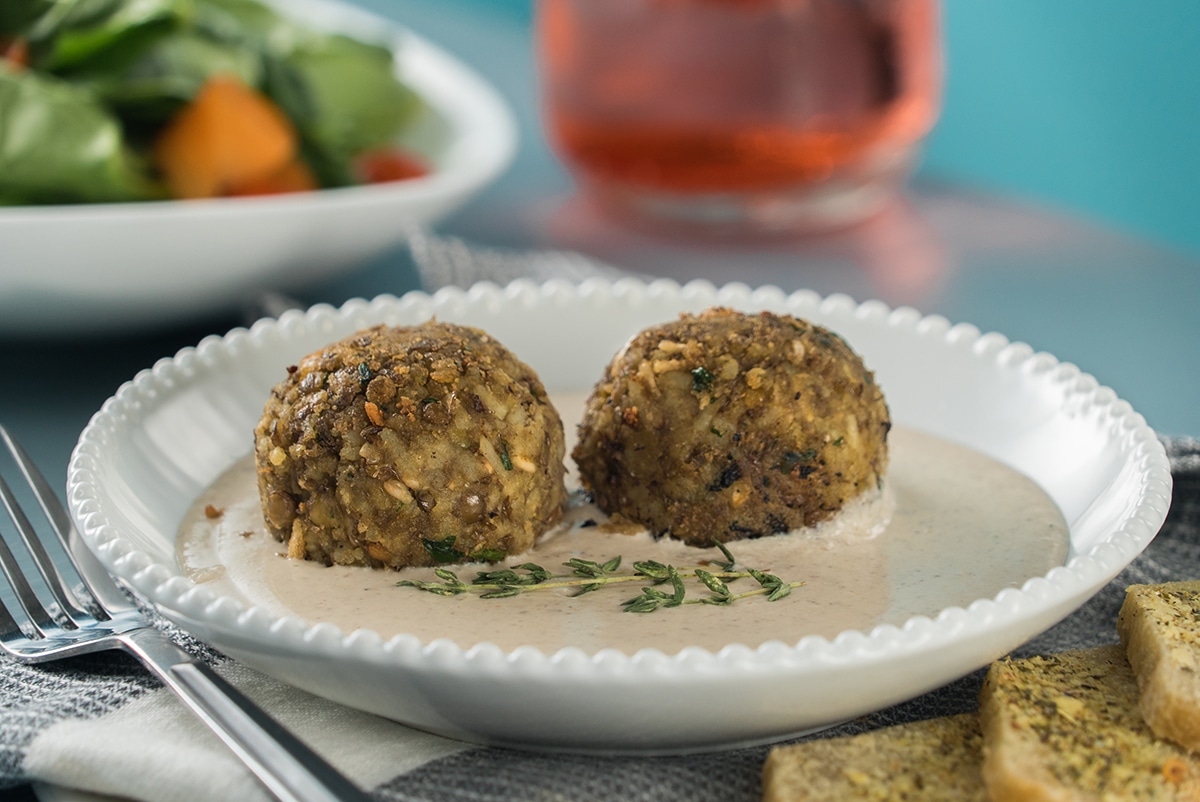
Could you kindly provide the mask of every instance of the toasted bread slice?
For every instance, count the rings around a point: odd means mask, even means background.
[[[898,802],[985,802],[986,796],[980,771],[981,737],[976,714],[966,714],[895,726],[854,736],[812,741],[773,749],[765,762],[763,776],[763,802],[799,802],[803,800],[894,800]]]
[[[1139,708],[1144,719],[1159,736],[1170,739],[1194,752],[1200,751],[1200,582],[1190,581],[1157,585],[1134,585],[1127,588],[1126,597],[1118,618],[1117,628],[1137,680],[1139,691]]]
[[[1121,647],[1116,645],[1021,660],[1003,660],[992,664],[981,692],[980,721],[984,740],[983,777],[993,802],[1052,800],[1064,802],[1129,799],[1146,800],[1200,800],[1200,768],[1187,751],[1173,743],[1157,738],[1138,712],[1136,680]]]

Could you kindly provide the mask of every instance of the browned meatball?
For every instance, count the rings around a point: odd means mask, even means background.
[[[773,313],[747,314],[716,308],[642,331],[614,359],[588,401],[574,454],[583,482],[601,509],[699,546],[789,531],[825,521],[863,491],[879,488],[886,468],[889,413],[882,393],[860,359],[838,335],[806,321]]]
[[[536,374],[486,333],[469,327],[433,322],[413,327],[380,327],[364,330],[304,358],[273,391],[255,432],[258,482],[268,529],[288,545],[288,555],[333,564],[396,568],[452,562],[494,561],[529,549],[539,535],[559,519],[567,494],[563,483],[565,446],[561,421]]]

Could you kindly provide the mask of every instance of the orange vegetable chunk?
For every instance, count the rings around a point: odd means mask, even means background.
[[[416,155],[397,148],[386,148],[368,151],[359,155],[355,162],[356,171],[360,179],[365,183],[379,183],[410,179],[426,175],[430,171]]]
[[[294,161],[297,153],[297,135],[290,121],[270,99],[232,76],[215,76],[208,80],[194,99],[175,116],[158,137],[153,148],[153,158],[171,194],[178,198],[202,198],[224,195],[233,187],[264,179],[282,170]]]
[[[310,168],[302,161],[297,158],[275,172],[243,182],[231,184],[225,194],[232,196],[248,196],[280,194],[314,190],[320,187]]]
[[[0,61],[5,61],[10,69],[17,70],[28,67],[30,55],[28,42],[22,37],[0,37]]]

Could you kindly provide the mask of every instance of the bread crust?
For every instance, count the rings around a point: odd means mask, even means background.
[[[1118,618],[1117,628],[1136,677],[1139,690],[1139,710],[1154,732],[1179,744],[1193,752],[1200,751],[1200,603],[1200,581],[1190,581],[1155,585],[1134,585],[1127,588],[1126,597]]]
[[[765,762],[763,772],[763,802],[835,802],[861,800],[890,800],[894,802],[983,802],[987,799],[979,768],[981,740],[977,716],[971,713],[905,724],[847,737],[811,741],[773,749]]]
[[[1097,802],[1121,799],[1156,800],[1200,800],[1200,768],[1191,755],[1175,744],[1156,737],[1137,709],[1137,685],[1121,646],[1114,645],[1022,660],[1007,659],[992,664],[981,692],[980,722],[983,735],[983,777],[992,801],[1043,800],[1058,802]]]

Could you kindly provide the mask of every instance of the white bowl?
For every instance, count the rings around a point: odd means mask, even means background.
[[[505,100],[467,66],[425,39],[354,7],[331,0],[287,0],[279,9],[314,26],[387,43],[396,53],[399,75],[426,101],[428,112],[401,141],[431,161],[432,174],[413,180],[279,196],[160,202],[14,207],[0,207],[0,334],[47,334],[119,329],[156,324],[242,303],[250,292],[293,288],[344,271],[400,243],[415,224],[430,224],[449,214],[501,173],[516,152],[517,127]]]
[[[1138,413],[1076,368],[994,334],[875,302],[858,305],[845,297],[694,283],[589,280],[583,284],[518,282],[502,289],[492,285],[315,308],[211,338],[141,373],[109,400],[83,433],[69,468],[69,503],[84,540],[108,568],[189,631],[250,666],[320,695],[429,730],[461,738],[540,749],[661,752],[710,749],[775,739],[872,711],[935,688],[999,657],[1075,610],[1141,552],[1159,529],[1169,506],[1171,481],[1164,449]],[[886,392],[894,421],[975,447],[1037,480],[1062,510],[1070,530],[1068,563],[991,597],[866,631],[750,647],[733,643],[715,652],[693,647],[671,654],[648,648],[629,655],[608,647],[589,653],[570,646],[550,655],[525,646],[508,653],[491,644],[424,643],[407,634],[386,641],[373,631],[344,632],[327,623],[277,617],[183,577],[175,559],[175,532],[186,509],[210,481],[251,448],[251,432],[281,367],[333,340],[373,323],[405,324],[436,318],[482,326],[538,371],[550,391],[588,390],[622,342],[643,327],[716,304],[747,310],[772,309],[808,318],[842,333],[873,369]]]

